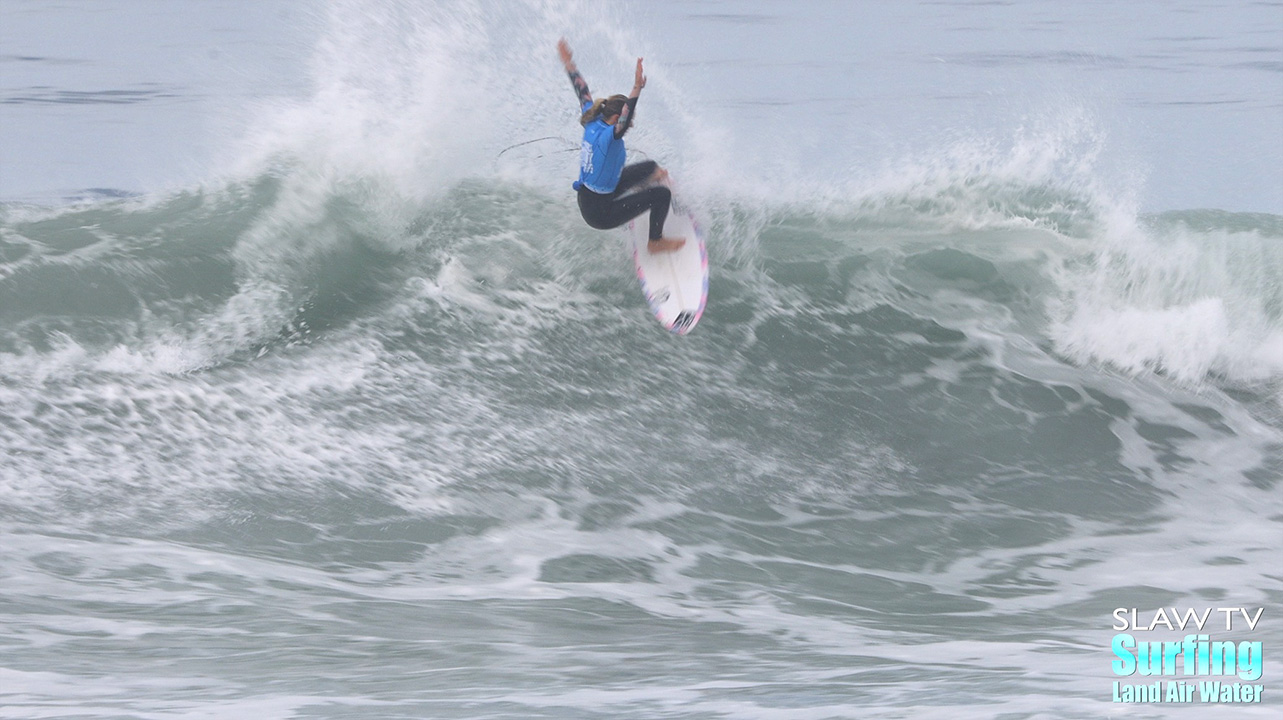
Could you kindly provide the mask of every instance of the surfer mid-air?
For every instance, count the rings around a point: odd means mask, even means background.
[[[589,225],[600,230],[619,227],[649,210],[649,252],[674,252],[684,245],[685,239],[662,236],[671,203],[671,190],[662,184],[667,181],[667,172],[652,160],[625,166],[626,151],[623,137],[631,125],[640,91],[646,84],[641,57],[637,61],[634,86],[628,96],[620,95],[594,100],[585,81],[576,68],[568,42],[563,38],[557,43],[558,52],[578,97],[582,114],[580,121],[584,131],[581,147],[579,180],[574,183],[582,216]],[[633,192],[628,191],[646,183],[661,183]]]

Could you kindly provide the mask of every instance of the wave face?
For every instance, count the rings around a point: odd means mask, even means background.
[[[73,705],[85,716],[196,714],[212,717],[994,717],[1084,717],[1110,712],[1109,628],[1114,607],[1264,605],[1276,588],[1283,437],[1278,409],[1283,360],[1283,216],[1207,209],[1144,213],[1103,167],[1109,147],[1092,112],[1051,112],[1005,135],[958,134],[925,153],[906,153],[864,173],[791,172],[778,147],[748,157],[726,152],[751,140],[720,129],[657,67],[631,148],[672,166],[679,192],[707,222],[712,273],[709,307],[696,332],[673,338],[650,318],[619,236],[586,228],[572,204],[573,106],[548,44],[574,21],[584,55],[625,78],[637,39],[609,9],[570,3],[458,3],[436,8],[340,1],[329,6],[306,100],[264,104],[217,179],[174,193],[94,198],[58,207],[0,204],[0,577],[5,581],[0,697],[33,718]],[[1283,640],[1265,625],[1251,639]]]

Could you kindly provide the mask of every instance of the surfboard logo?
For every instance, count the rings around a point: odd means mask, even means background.
[[[695,314],[689,311],[683,311],[675,318],[671,330],[678,332],[688,329],[693,323],[695,319]]]
[[[669,288],[663,288],[651,295],[651,302],[659,304],[665,302],[670,298],[671,294]]]

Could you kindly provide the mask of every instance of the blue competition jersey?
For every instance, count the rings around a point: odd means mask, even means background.
[[[575,186],[577,190],[581,185],[598,194],[610,194],[616,189],[625,162],[626,152],[624,139],[615,137],[615,127],[598,118],[585,127],[581,146],[579,179]],[[591,104],[586,102],[581,111],[586,111]]]

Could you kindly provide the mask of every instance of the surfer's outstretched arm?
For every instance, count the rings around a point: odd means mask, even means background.
[[[566,40],[562,38],[558,43],[557,47],[561,59],[578,97],[580,109],[593,103],[593,99],[586,82],[577,69],[572,57],[572,53]]]
[[[646,78],[643,72],[642,58],[638,58],[635,73],[635,83],[621,112],[619,119],[616,123],[614,133],[616,138],[621,138],[631,126],[633,117],[641,89],[646,86]]]

